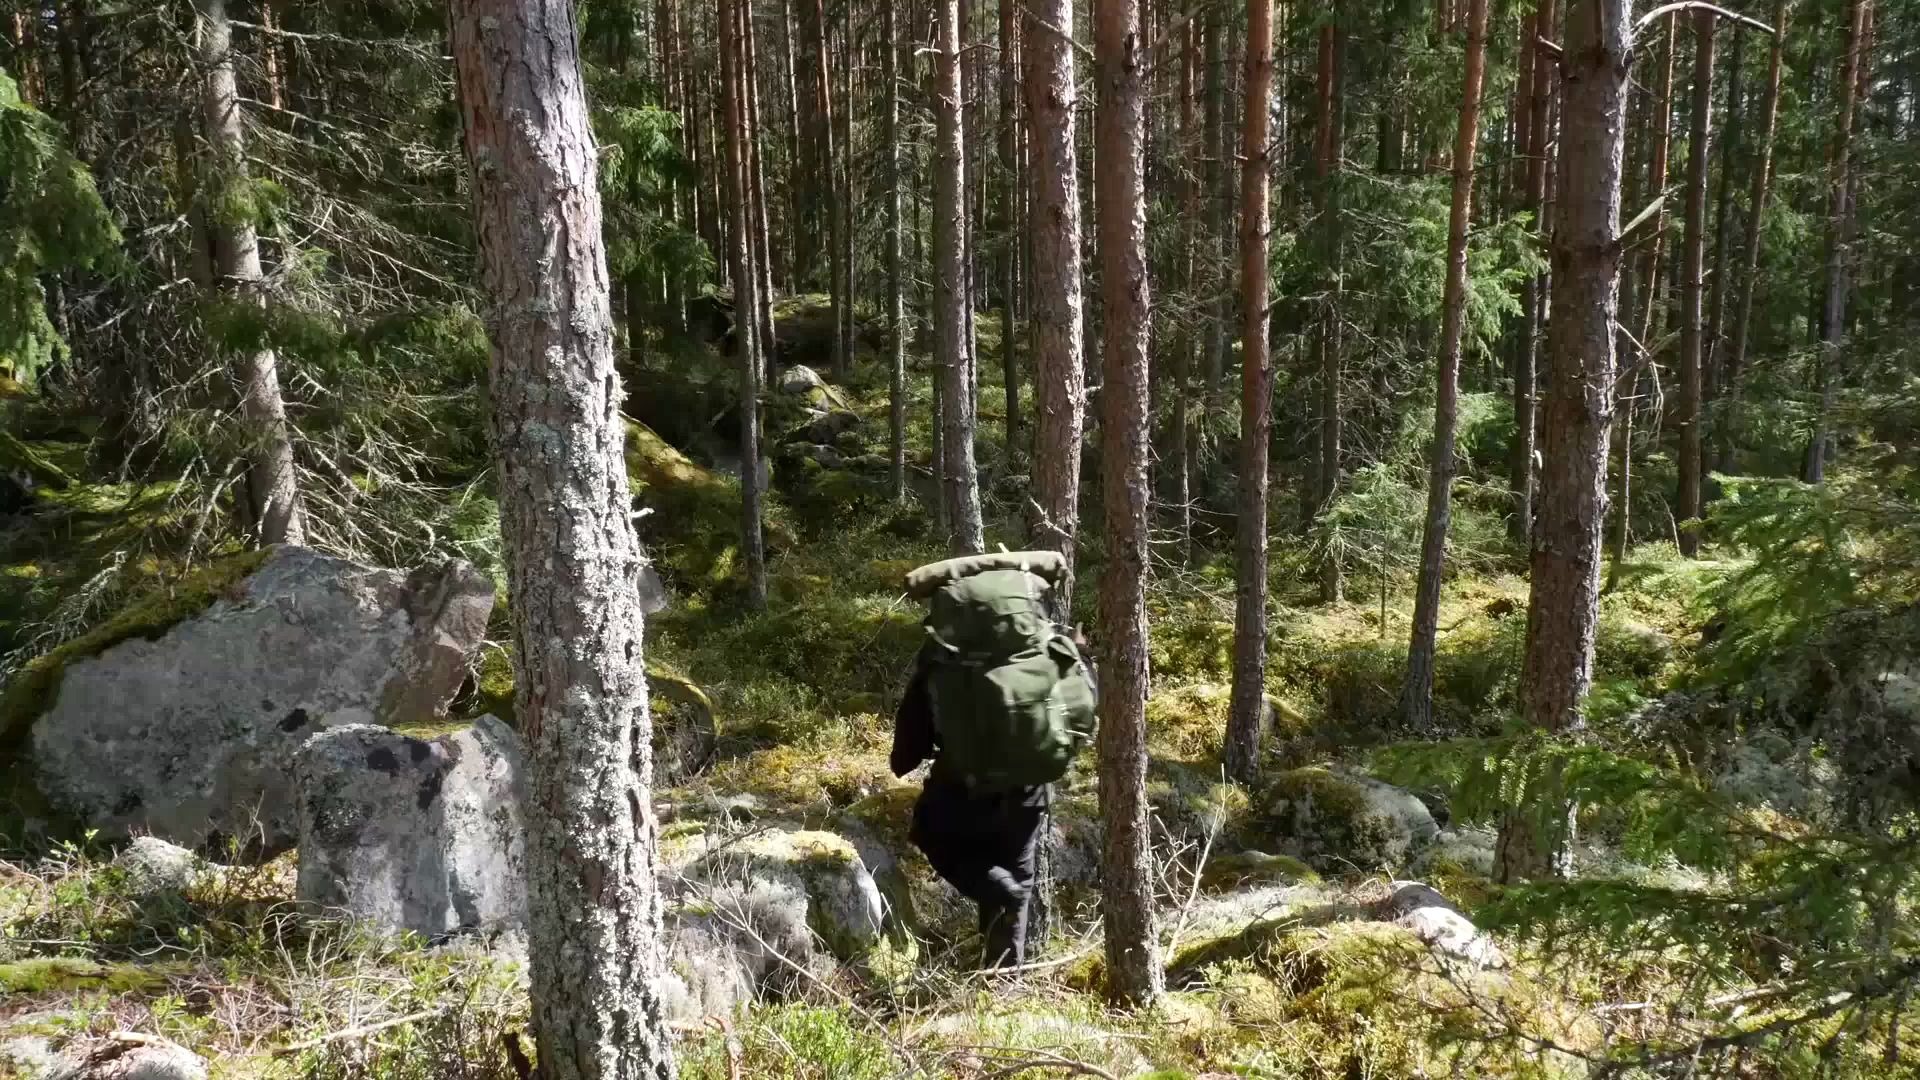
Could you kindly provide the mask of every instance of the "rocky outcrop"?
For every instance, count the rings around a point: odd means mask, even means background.
[[[199,1056],[173,1042],[157,1036],[118,1031],[104,1038],[80,1038],[55,1052],[50,1041],[39,1037],[15,1039],[0,1048],[0,1065],[9,1065],[31,1080],[206,1080],[209,1074],[207,1065]]]
[[[302,901],[435,938],[456,932],[521,930],[526,920],[523,802],[525,763],[519,739],[497,719],[483,715],[467,729],[425,741],[372,725],[352,725],[313,735],[299,751],[296,765],[299,833],[298,895]]]
[[[1411,792],[1365,777],[1319,768],[1301,768],[1278,775],[1266,794],[1266,818],[1276,841],[1288,854],[1295,854],[1324,869],[1343,870],[1398,869],[1438,837],[1439,828],[1429,808]]]
[[[233,839],[251,853],[273,853],[292,844],[296,830],[291,778],[295,751],[314,732],[351,723],[407,723],[438,718],[465,678],[468,658],[483,637],[494,594],[491,582],[469,564],[453,562],[408,573],[370,568],[300,548],[280,548],[208,607],[148,637],[122,641],[94,656],[71,660],[31,734],[32,762],[42,790],[56,806],[110,836],[141,832],[196,849]]]

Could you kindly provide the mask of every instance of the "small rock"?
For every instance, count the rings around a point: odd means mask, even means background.
[[[54,1065],[43,1075],[45,1080],[207,1080],[208,1066],[198,1055],[164,1038],[128,1032],[118,1032],[104,1039],[90,1039],[65,1048]]]
[[[300,836],[298,894],[303,901],[433,937],[459,932],[520,929],[526,922],[524,835],[521,810],[526,765],[518,737],[492,716],[483,716],[467,729],[428,741],[363,724],[315,734],[300,751],[297,773]]]
[[[184,892],[207,874],[207,864],[195,853],[150,835],[135,838],[114,860],[114,864],[125,872],[128,884],[135,894],[144,895]]]
[[[1481,931],[1446,897],[1430,887],[1418,882],[1398,881],[1393,884],[1393,893],[1378,906],[1377,917],[1408,930],[1424,943],[1447,956],[1481,967],[1499,968],[1506,966],[1507,960],[1495,942]]]
[[[807,394],[816,389],[824,389],[826,385],[820,375],[811,368],[804,365],[794,365],[782,373],[779,386],[782,393],[798,396]]]

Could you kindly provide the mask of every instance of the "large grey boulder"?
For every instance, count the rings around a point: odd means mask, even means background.
[[[298,896],[304,901],[431,937],[466,931],[518,931],[526,921],[524,825],[522,818],[526,765],[518,737],[497,719],[484,715],[469,728],[426,741],[370,725],[353,725],[314,734],[299,752],[296,766],[299,830]]]
[[[115,857],[114,864],[125,874],[128,886],[135,895],[158,895],[182,893],[211,875],[211,867],[194,852],[151,836],[137,837]]]
[[[291,780],[294,752],[317,731],[352,723],[396,724],[437,718],[464,680],[469,656],[483,638],[493,599],[493,584],[473,567],[457,561],[410,572],[376,569],[291,547],[278,549],[225,596],[153,640],[133,639],[68,664],[51,707],[32,726],[33,762],[41,788],[54,804],[111,837],[138,832],[197,849],[232,839],[254,854],[271,854],[292,844],[296,829]]]
[[[1347,870],[1398,869],[1436,840],[1440,830],[1429,808],[1412,792],[1366,777],[1319,768],[1300,768],[1278,775],[1268,791],[1267,818],[1282,849],[1324,869]]]
[[[1502,950],[1444,895],[1421,882],[1395,881],[1391,894],[1376,907],[1375,917],[1408,931],[1439,954],[1477,967],[1499,968],[1506,966],[1507,960]]]

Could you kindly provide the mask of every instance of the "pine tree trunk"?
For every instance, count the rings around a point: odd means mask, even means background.
[[[1730,472],[1734,469],[1733,441],[1739,419],[1744,373],[1762,245],[1762,235],[1771,188],[1773,152],[1777,128],[1789,7],[1789,0],[1774,0],[1775,35],[1771,45],[1767,81],[1761,105],[1761,136],[1752,170],[1742,265],[1727,356],[1721,368],[1725,397],[1716,450],[1718,471]]]
[[[828,208],[826,233],[829,250],[829,280],[830,312],[833,326],[831,364],[835,373],[842,377],[847,373],[846,354],[847,345],[842,336],[844,297],[841,292],[842,266],[840,187],[838,181],[835,116],[832,101],[829,31],[824,0],[813,0],[813,15],[815,75],[816,139],[818,196],[824,197]]]
[[[1240,242],[1242,377],[1241,445],[1236,540],[1236,591],[1233,678],[1224,752],[1227,776],[1249,786],[1257,779],[1265,706],[1265,673],[1267,629],[1268,477],[1271,434],[1271,357],[1268,338],[1269,184],[1269,111],[1273,66],[1273,0],[1249,0],[1245,62],[1246,106],[1243,113]]]
[[[651,756],[637,580],[642,558],[631,523],[619,380],[613,360],[596,164],[570,5],[556,1],[453,0],[451,42],[473,186],[483,279],[491,304],[493,430],[515,639],[516,705],[530,760],[527,863],[533,1022],[544,1080],[670,1080],[675,1074],[665,1007],[656,991],[662,916],[655,880],[656,825],[648,792]]]
[[[1849,25],[1839,73],[1836,78],[1837,103],[1833,139],[1829,156],[1827,243],[1821,308],[1819,352],[1816,368],[1817,410],[1805,457],[1804,482],[1822,484],[1830,451],[1830,423],[1846,327],[1846,310],[1850,290],[1851,212],[1850,202],[1852,142],[1859,78],[1873,0],[1848,0]]]
[[[1152,1004],[1164,991],[1164,971],[1159,961],[1153,903],[1155,877],[1150,849],[1145,708],[1149,688],[1145,588],[1149,503],[1149,309],[1143,145],[1145,122],[1144,50],[1139,0],[1103,0],[1093,11],[1098,98],[1096,119],[1099,246],[1103,297],[1102,481],[1107,559],[1100,584],[1101,720],[1098,738],[1099,794],[1104,825],[1102,904],[1109,997],[1128,1005]]]
[[[1743,78],[1746,24],[1736,22],[1728,66],[1727,115],[1718,151],[1719,173],[1717,180],[1711,284],[1704,334],[1705,426],[1702,437],[1716,446],[1720,426],[1718,412],[1724,393],[1723,365],[1725,358],[1724,322],[1733,193],[1733,175],[1740,152],[1744,121]],[[1702,468],[1710,473],[1715,467],[1710,460]],[[1711,489],[1703,493],[1706,500],[1715,497]]]
[[[749,0],[739,0],[740,45],[737,55],[742,58],[740,80],[747,126],[745,148],[748,156],[751,197],[748,222],[751,232],[756,301],[752,309],[760,338],[756,352],[761,378],[771,378],[771,361],[774,344],[772,254],[765,172],[761,144],[762,123],[757,73],[757,50]]]
[[[1181,201],[1178,273],[1187,305],[1193,305],[1203,294],[1200,278],[1199,227],[1203,217],[1203,194],[1199,170],[1192,165],[1190,156],[1198,150],[1196,100],[1199,36],[1194,18],[1199,12],[1189,10],[1182,32],[1182,63],[1178,88],[1180,116],[1177,150]],[[1180,561],[1190,560],[1192,536],[1192,376],[1199,347],[1198,334],[1184,323],[1174,347],[1171,418],[1168,446],[1161,456],[1173,464],[1173,483],[1169,493]]]
[[[1320,487],[1313,511],[1317,515],[1328,513],[1339,493],[1343,435],[1342,368],[1342,285],[1340,212],[1337,191],[1341,145],[1340,121],[1341,33],[1332,21],[1321,27],[1319,42],[1316,177],[1321,220],[1322,256],[1328,269],[1327,298],[1322,312],[1320,334]],[[1324,603],[1337,603],[1342,597],[1342,568],[1338,551],[1325,552],[1321,566],[1320,600]]]
[[[1062,551],[1072,564],[1078,527],[1078,495],[1084,415],[1087,403],[1083,361],[1083,305],[1080,256],[1082,235],[1075,150],[1077,93],[1074,57],[1072,0],[1038,0],[1028,5],[1025,50],[1025,87],[1034,168],[1029,177],[1032,187],[1033,306],[1029,318],[1034,345],[1036,416],[1034,487],[1038,507],[1030,538],[1036,547]],[[1070,598],[1071,588],[1058,591]]]
[[[905,504],[908,495],[906,441],[906,361],[905,318],[903,298],[902,189],[904,184],[899,127],[900,74],[899,70],[900,44],[896,11],[897,0],[882,0],[883,98],[883,118],[887,168],[885,255],[887,270],[887,323],[890,381],[891,486],[895,503]]]
[[[1467,279],[1467,249],[1482,89],[1484,80],[1487,0],[1469,0],[1464,87],[1453,160],[1453,183],[1441,342],[1437,368],[1436,408],[1427,507],[1407,669],[1402,695],[1403,715],[1410,730],[1421,732],[1431,730],[1434,665],[1441,589],[1450,516],[1451,487],[1456,474],[1455,443],[1458,415],[1459,372],[1463,342]]]
[[[1614,502],[1615,531],[1608,587],[1612,589],[1626,560],[1632,537],[1632,466],[1635,420],[1640,402],[1642,380],[1655,361],[1656,336],[1661,329],[1664,259],[1669,215],[1665,202],[1656,212],[1651,237],[1640,273],[1639,323],[1637,343],[1625,365],[1625,394],[1616,393],[1618,498]],[[1650,115],[1653,130],[1644,199],[1663,199],[1669,182],[1674,73],[1678,28],[1677,14],[1669,14],[1665,21],[1665,40],[1660,79]],[[1635,299],[1629,294],[1627,301],[1631,306]]]
[[[935,110],[937,115],[934,212],[935,362],[941,370],[943,481],[950,549],[957,555],[984,551],[983,522],[974,450],[977,420],[972,353],[969,348],[968,278],[964,232],[967,213],[958,0],[936,0]]]
[[[1201,373],[1201,421],[1203,428],[1214,406],[1226,365],[1230,324],[1229,267],[1232,262],[1227,233],[1233,174],[1226,158],[1229,139],[1227,132],[1225,59],[1222,40],[1223,4],[1211,3],[1206,6],[1203,29],[1205,58],[1204,123],[1206,134],[1204,170],[1210,292],[1217,298],[1211,306]]]
[[[1681,265],[1682,313],[1680,352],[1681,398],[1679,412],[1680,443],[1677,516],[1682,522],[1678,546],[1685,557],[1697,556],[1700,538],[1698,522],[1702,512],[1703,456],[1702,450],[1704,345],[1704,293],[1707,190],[1717,15],[1703,9],[1693,14],[1696,44],[1683,245]]]
[[[740,325],[734,337],[738,354],[742,515],[742,550],[748,574],[748,606],[756,611],[766,608],[767,582],[762,525],[759,420],[760,355],[764,337],[762,285],[754,210],[753,141],[746,39],[751,29],[745,17],[746,0],[721,0],[719,18],[721,26],[720,54],[726,163],[724,180],[730,216],[729,253]]]
[[[841,344],[839,366],[843,374],[851,372],[856,343],[855,271],[854,242],[856,229],[852,126],[855,97],[853,85],[854,62],[852,45],[854,32],[850,8],[844,15],[841,40],[842,70],[840,130],[837,142],[840,153],[838,206],[840,217],[837,236],[840,247],[840,323],[837,336]]]
[[[1510,466],[1510,484],[1515,500],[1510,535],[1530,546],[1534,516],[1538,359],[1543,330],[1548,277],[1544,273],[1528,278],[1523,287],[1522,341],[1515,357],[1513,377],[1515,435]],[[1531,44],[1532,63],[1528,108],[1527,157],[1524,204],[1534,215],[1534,227],[1544,244],[1549,235],[1546,220],[1549,191],[1552,104],[1558,84],[1559,62],[1544,51],[1539,39],[1558,33],[1557,0],[1543,0],[1535,18],[1537,36]]]
[[[1553,290],[1540,495],[1532,556],[1528,625],[1520,692],[1522,718],[1532,726],[1552,733],[1577,728],[1591,679],[1596,634],[1615,352],[1614,325],[1618,305],[1619,217],[1631,41],[1628,0],[1572,0],[1566,22],[1560,173],[1563,179],[1551,252]],[[1525,793],[1533,806],[1503,822],[1496,869],[1501,881],[1564,873],[1572,826],[1561,795],[1550,789]]]
[[[1015,459],[1019,446],[1019,383],[1014,326],[1017,264],[1016,204],[1021,188],[1018,148],[1016,102],[1019,89],[1019,45],[1016,28],[1016,8],[1020,0],[998,0],[999,16],[1000,139],[999,150],[1002,184],[1000,191],[1000,230],[1002,234],[999,256],[999,304],[1001,320],[1001,353],[1005,411],[1004,432],[1007,460]]]
[[[810,268],[809,260],[812,206],[808,198],[809,190],[806,180],[806,155],[801,133],[795,42],[797,31],[791,0],[781,0],[780,6],[782,55],[779,86],[785,93],[783,114],[786,126],[789,204],[788,225],[790,231],[788,285],[795,292],[803,291]]]
[[[252,204],[227,0],[195,0],[198,57],[203,71],[201,110],[203,131],[209,147],[207,181],[202,187],[215,294],[241,305],[265,307],[266,301],[257,234],[252,219],[228,209]],[[304,543],[304,522],[290,427],[281,390],[276,352],[269,346],[245,348],[231,359],[231,375],[239,391],[241,419],[247,434],[249,465],[244,487],[245,517],[255,546]]]

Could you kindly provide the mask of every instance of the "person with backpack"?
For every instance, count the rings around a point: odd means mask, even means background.
[[[1050,784],[1064,777],[1075,754],[1094,737],[1096,683],[1079,643],[1048,617],[1050,594],[1065,578],[1066,560],[1054,551],[991,554],[953,559],[919,568],[906,578],[909,595],[929,602],[924,641],[896,715],[890,766],[902,778],[929,759],[933,761],[914,809],[910,837],[938,875],[978,905],[986,968],[1023,965],[1027,919],[1035,878],[1035,856],[1050,801]]]

